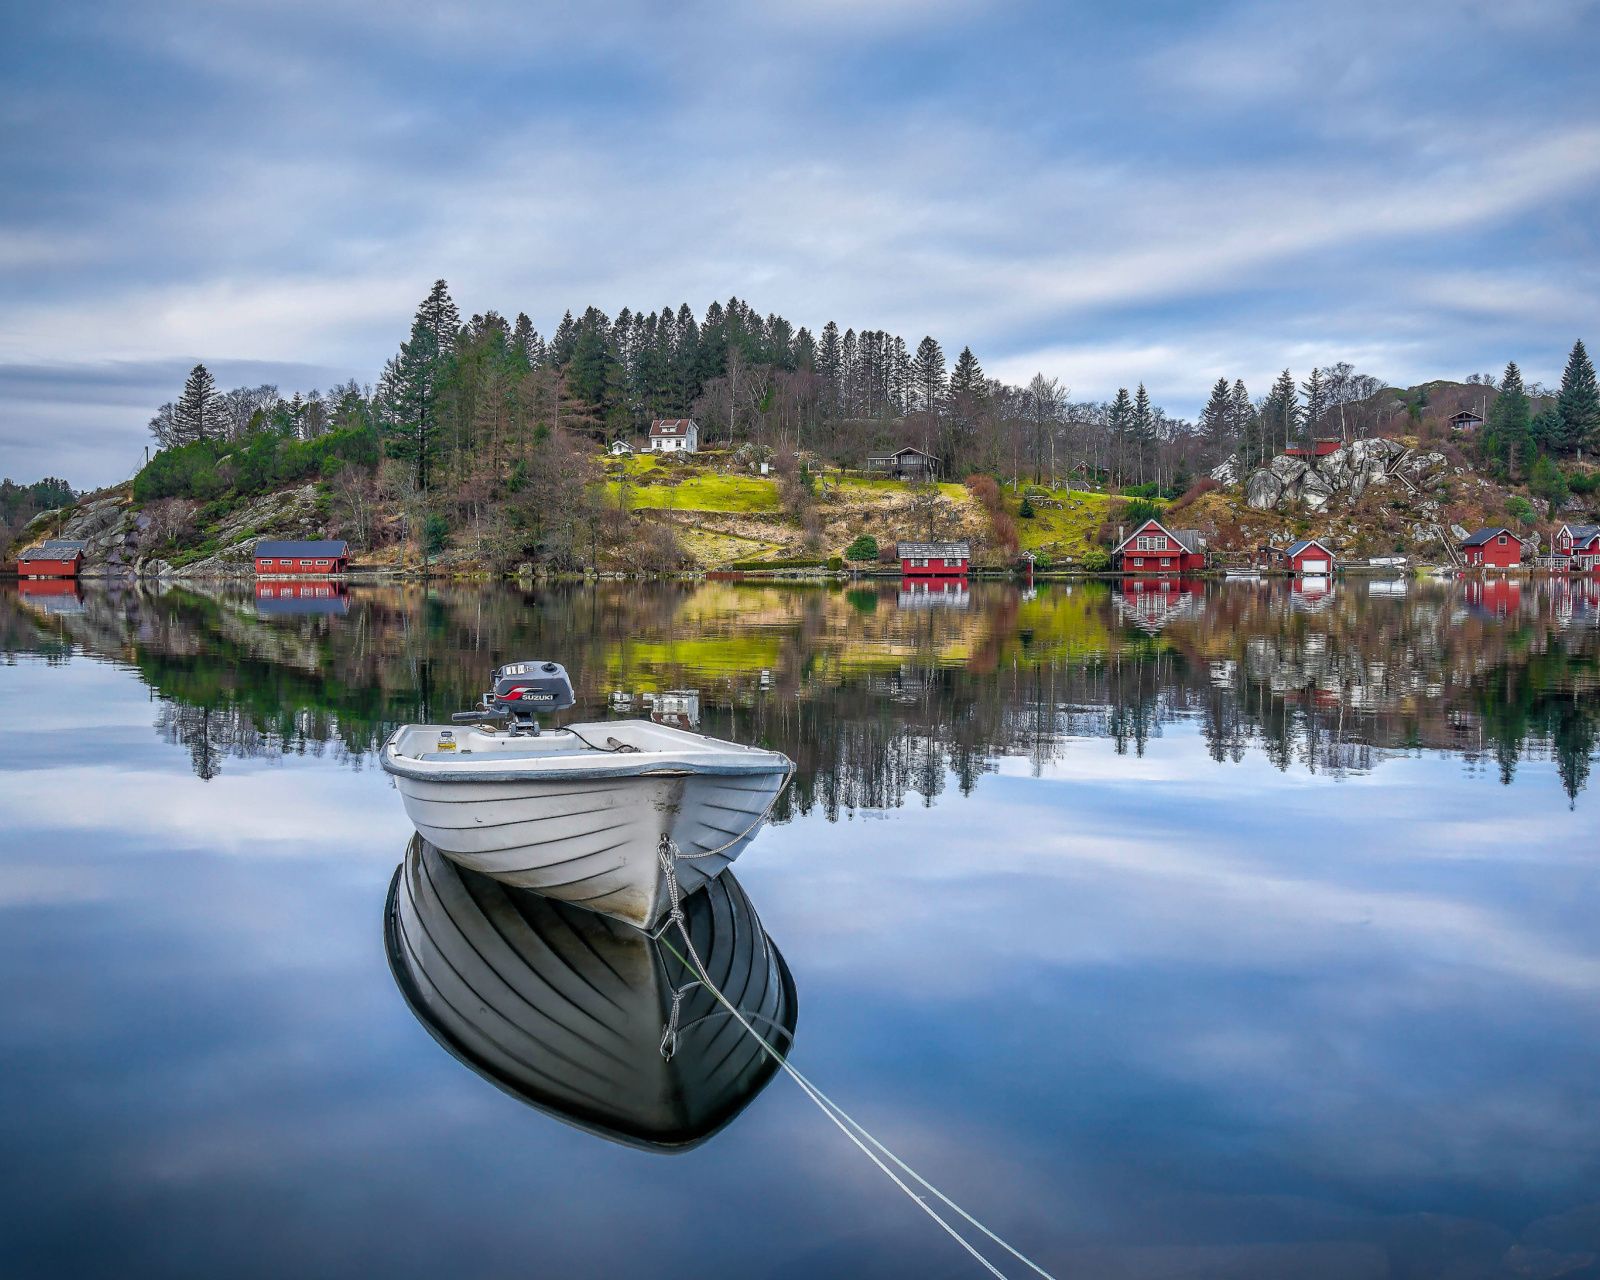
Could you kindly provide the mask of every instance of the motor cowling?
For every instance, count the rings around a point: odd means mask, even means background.
[[[575,695],[569,676],[561,664],[550,661],[529,661],[504,665],[496,671],[490,701],[496,709],[517,714],[535,714],[561,710],[574,705]]]

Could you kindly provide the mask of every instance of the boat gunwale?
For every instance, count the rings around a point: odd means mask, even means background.
[[[720,776],[757,776],[792,773],[795,764],[784,754],[764,748],[707,738],[707,755],[720,751],[764,756],[759,760],[696,760],[684,757],[689,753],[636,751],[624,753],[606,752],[591,747],[589,753],[603,758],[580,765],[554,765],[562,756],[522,757],[527,762],[512,768],[478,768],[503,763],[487,758],[468,762],[460,757],[438,761],[415,761],[399,755],[396,741],[406,730],[431,728],[426,725],[402,725],[394,730],[379,751],[379,763],[386,773],[415,781],[448,783],[565,782],[697,775]]]

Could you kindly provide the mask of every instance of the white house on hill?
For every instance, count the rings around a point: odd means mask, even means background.
[[[655,420],[651,423],[649,434],[649,450],[657,452],[677,452],[696,453],[698,445],[698,425],[691,419]]]

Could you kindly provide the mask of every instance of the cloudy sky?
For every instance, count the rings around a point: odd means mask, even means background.
[[[142,455],[148,417],[200,360],[227,386],[275,380],[285,391],[374,378],[434,278],[447,278],[463,311],[526,311],[546,334],[566,309],[705,305],[734,294],[814,329],[829,320],[972,346],[990,373],[1021,380],[1040,368],[1090,399],[1143,379],[1171,413],[1194,414],[1217,375],[1242,376],[1258,391],[1275,371],[1346,359],[1399,384],[1522,363],[1529,377],[1553,382],[1574,337],[1597,341],[1600,4],[1575,2],[978,4],[949,0],[812,0],[590,5],[122,0],[5,6],[0,233],[0,472],[24,480],[57,473],[79,487],[122,479]]]

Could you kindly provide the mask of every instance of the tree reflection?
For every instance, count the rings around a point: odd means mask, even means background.
[[[11,658],[93,653],[131,666],[162,701],[157,732],[189,751],[199,777],[213,778],[226,759],[325,753],[360,768],[395,726],[471,706],[499,663],[531,655],[559,657],[573,676],[579,702],[563,719],[600,719],[664,689],[697,689],[702,731],[785,750],[800,767],[777,819],[818,808],[832,821],[849,812],[935,803],[949,785],[965,795],[1005,757],[1025,759],[1036,775],[1054,766],[1073,739],[1106,738],[1118,754],[1139,757],[1174,727],[1197,734],[1219,767],[1259,751],[1278,768],[1343,774],[1369,771],[1390,754],[1447,751],[1509,783],[1526,760],[1552,761],[1570,801],[1586,787],[1596,742],[1600,597],[1589,584],[1542,579],[1497,593],[1493,611],[1481,583],[1340,584],[1308,610],[1290,582],[1176,585],[1159,591],[1098,583],[1046,586],[1026,594],[1008,585],[973,583],[968,609],[899,608],[893,588],[676,582],[555,586],[537,591],[404,586],[352,590],[347,614],[261,615],[247,592],[89,587],[81,614],[45,615],[14,594],[0,594],[0,645]]]

